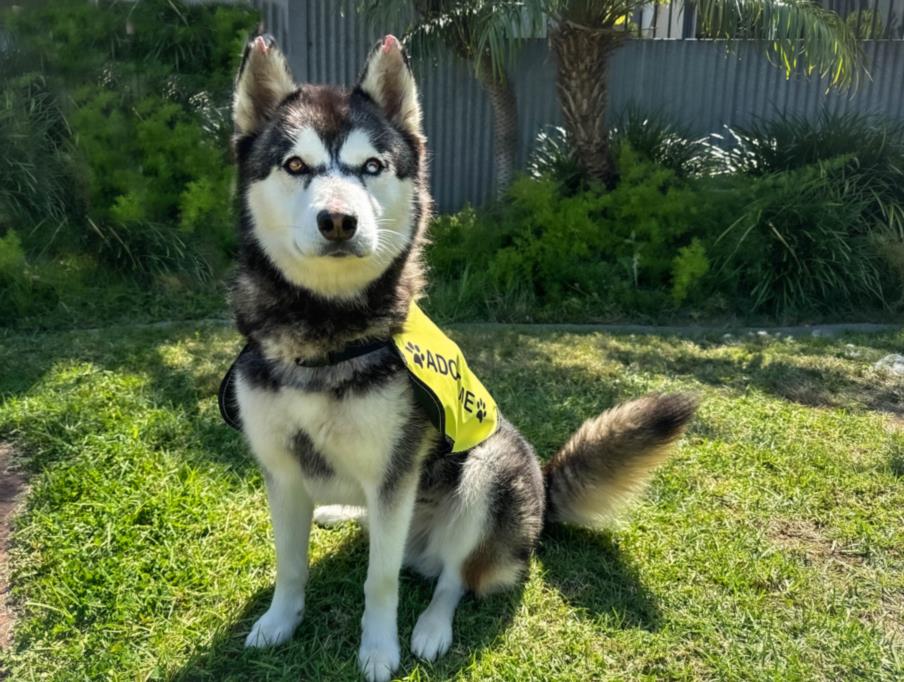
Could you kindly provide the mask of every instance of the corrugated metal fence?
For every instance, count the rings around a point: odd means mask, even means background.
[[[825,92],[825,84],[813,78],[785,78],[784,73],[770,64],[756,44],[737,43],[730,53],[722,41],[630,39],[614,55],[610,66],[609,109],[612,119],[629,105],[644,111],[664,113],[697,136],[722,131],[725,125],[741,125],[779,113],[812,114],[824,107],[839,111],[855,110],[904,119],[904,40],[872,40],[864,43],[872,78],[853,93]],[[487,99],[466,67],[448,57],[433,63],[416,63],[431,157],[432,191],[440,210],[454,210],[468,202],[478,205],[493,196],[492,113]],[[257,0],[271,32],[281,39],[298,81],[350,84],[356,80],[365,58],[378,38],[388,32],[399,31],[399,27],[372,28],[354,11],[354,0]],[[554,86],[554,68],[544,39],[529,40],[513,72],[519,107],[522,162],[526,157],[535,137],[543,127],[561,121]]]

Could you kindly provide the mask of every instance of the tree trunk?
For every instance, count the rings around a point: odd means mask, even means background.
[[[485,56],[481,60],[476,69],[477,78],[489,97],[493,112],[494,129],[495,190],[497,199],[502,198],[513,180],[518,144],[518,122],[517,101],[514,89],[507,73],[498,74],[493,69],[489,58]]]
[[[550,42],[557,64],[556,86],[566,129],[578,162],[591,178],[607,184],[611,179],[612,171],[606,122],[608,59],[621,42],[623,33],[610,28],[590,28],[563,19],[550,31]]]
[[[489,97],[494,119],[495,194],[497,199],[502,198],[510,186],[513,179],[518,146],[518,126],[517,103],[514,88],[506,71],[499,72],[493,68],[493,61],[488,53],[476,54],[473,42],[469,37],[475,30],[466,19],[464,24],[455,22],[449,23],[439,37],[449,49],[465,62],[473,65],[476,78]],[[441,18],[449,9],[455,9],[456,2],[428,0],[413,0],[413,5],[418,16],[427,20]]]

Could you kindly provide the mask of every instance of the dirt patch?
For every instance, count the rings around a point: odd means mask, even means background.
[[[0,649],[6,648],[10,642],[14,616],[9,600],[10,587],[9,582],[9,541],[12,519],[26,488],[26,480],[23,474],[14,468],[14,449],[9,443],[0,442]]]
[[[804,557],[811,563],[842,570],[848,569],[864,564],[866,554],[851,548],[846,548],[826,537],[823,529],[813,522],[806,520],[782,520],[773,524],[769,531],[769,536],[776,545],[784,550]]]

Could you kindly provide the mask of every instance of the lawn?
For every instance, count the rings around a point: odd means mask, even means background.
[[[904,349],[904,331],[833,338],[642,336],[457,326],[454,335],[504,410],[547,458],[584,419],[620,400],[655,390],[692,389],[704,398],[698,420],[646,495],[618,528],[602,531],[555,528],[546,535],[522,590],[461,604],[451,652],[435,665],[421,664],[405,653],[400,674],[409,680],[796,679],[900,679],[904,672],[904,382],[872,367],[881,356]],[[356,653],[366,562],[366,540],[355,526],[315,530],[306,617],[292,642],[274,651],[243,651],[242,639],[270,597],[274,559],[262,480],[238,435],[220,422],[215,397],[218,381],[241,342],[228,325],[190,322],[159,326],[119,326],[79,332],[10,333],[0,337],[0,442],[12,445],[31,488],[13,533],[13,594],[19,613],[13,647],[0,658],[12,679],[357,680]],[[418,612],[427,605],[431,588],[415,576],[404,575],[399,620],[404,652]]]

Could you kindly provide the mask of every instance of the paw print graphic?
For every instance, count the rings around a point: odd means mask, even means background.
[[[476,406],[476,411],[475,415],[479,422],[482,423],[487,415],[486,411],[487,407],[485,403],[482,399],[478,399]]]
[[[419,367],[423,367],[424,360],[419,346],[410,341],[406,343],[405,349],[412,355],[413,360]]]

